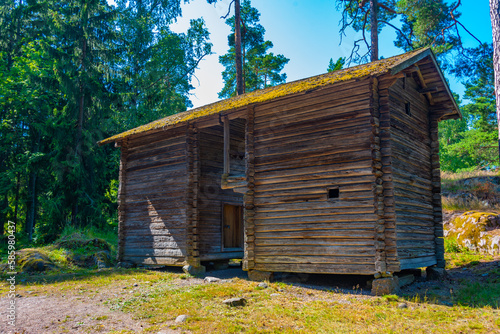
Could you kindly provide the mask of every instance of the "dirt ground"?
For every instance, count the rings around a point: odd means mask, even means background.
[[[141,333],[146,328],[151,326],[145,321],[134,319],[133,315],[114,309],[106,301],[119,297],[126,297],[127,293],[131,295],[142,286],[124,287],[117,283],[90,295],[76,291],[50,295],[32,296],[30,291],[22,292],[17,299],[17,326],[15,330],[5,322],[8,299],[0,297],[0,333],[22,333],[29,334],[52,333],[89,333],[130,332]],[[471,268],[466,267],[449,270],[447,278],[443,281],[426,281],[424,272],[422,277],[410,285],[401,289],[400,296],[414,296],[418,294],[432,299],[437,303],[449,306],[453,305],[453,292],[459,282],[470,281],[476,281],[480,282],[487,279],[483,273],[500,266],[500,257],[492,261],[481,263]],[[333,290],[339,293],[337,298],[342,301],[342,294],[347,293],[361,299],[372,298],[366,284],[367,277],[359,276],[277,274],[276,280],[294,285],[294,295],[309,300],[323,298],[321,294],[309,294],[308,290]],[[246,278],[246,273],[239,268],[230,268],[225,270],[208,271],[206,276],[216,277],[225,280],[235,277]],[[211,284],[200,278],[176,279],[173,284],[180,286],[203,284]],[[180,333],[180,331],[167,328],[175,322],[162,324],[166,327],[157,333]]]

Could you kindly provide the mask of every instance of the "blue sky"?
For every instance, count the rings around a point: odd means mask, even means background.
[[[340,12],[336,10],[336,0],[252,0],[252,4],[261,14],[261,23],[266,30],[265,38],[273,42],[274,47],[271,51],[277,54],[282,54],[290,59],[284,70],[288,82],[320,74],[325,73],[330,59],[349,56],[353,40],[360,38],[360,34],[350,30],[340,46],[339,30]],[[191,0],[189,4],[183,5],[183,16],[171,29],[177,32],[186,32],[190,19],[203,17],[210,32],[214,53],[201,62],[192,83],[195,88],[192,92],[191,100],[195,107],[204,105],[218,100],[217,94],[223,87],[221,73],[224,69],[218,62],[218,57],[228,52],[227,37],[230,32],[229,28],[220,17],[226,14],[230,0],[219,1],[216,6],[207,4],[205,0]],[[459,10],[463,13],[460,21],[477,37],[484,42],[492,42],[488,0],[463,0]],[[388,26],[379,38],[380,42],[380,56],[389,57],[404,52],[393,45],[395,34]],[[462,29],[460,32],[466,47],[475,47],[479,44]],[[447,73],[445,76],[449,79],[452,90],[462,95],[463,86]]]

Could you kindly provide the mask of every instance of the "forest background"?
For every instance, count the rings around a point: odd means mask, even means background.
[[[192,98],[197,105],[213,102],[214,95],[202,96],[202,91],[217,87],[219,98],[231,97],[235,92],[234,45],[234,19],[228,10],[230,1],[194,0],[190,2],[178,0],[119,0],[110,4],[104,0],[37,1],[9,0],[0,4],[0,232],[3,237],[7,221],[14,222],[22,242],[41,244],[52,242],[67,228],[90,228],[114,231],[117,225],[116,202],[118,183],[119,151],[110,145],[98,146],[97,141],[137,126],[193,107]],[[463,115],[462,119],[442,122],[440,126],[441,167],[445,172],[498,168],[498,153],[491,34],[470,35],[460,23],[461,4],[437,0],[390,0],[385,2],[393,9],[381,13],[380,35],[394,27],[395,34],[386,37],[380,46],[381,54],[386,57],[424,46],[432,46],[447,76],[453,79],[452,86]],[[366,62],[367,51],[360,37],[368,29],[345,4],[354,2],[360,9],[367,1],[319,1],[319,6],[308,6],[326,16],[320,7],[327,3],[332,12],[340,16],[329,19],[337,24],[340,17],[348,19],[343,44],[322,64],[312,56],[294,62],[292,48],[308,49],[308,36],[287,32],[293,39],[275,37],[274,44],[295,43],[288,53],[286,47],[275,47],[267,38],[258,9],[265,8],[262,1],[255,0],[256,5],[242,0],[242,8],[245,87],[247,92],[285,82],[310,76]],[[215,34],[189,8],[194,5],[204,8],[213,8],[219,20],[229,28],[225,33],[215,28]],[[336,47],[341,26],[319,36],[325,44]],[[279,14],[284,20],[288,11],[283,3]],[[268,30],[287,30],[277,23]],[[321,66],[323,70],[311,69],[305,63]],[[222,67],[209,65],[215,57]],[[352,45],[361,45],[356,53],[351,53]],[[204,68],[219,69],[218,76]],[[300,1],[293,1],[291,7],[300,5]],[[323,20],[318,19],[318,32]],[[389,51],[388,41],[394,44]],[[222,34],[224,46],[219,42]],[[454,82],[462,82],[462,88]],[[484,9],[489,10],[485,0]]]

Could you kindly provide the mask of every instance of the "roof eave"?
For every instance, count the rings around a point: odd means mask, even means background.
[[[463,118],[458,105],[455,100],[447,82],[445,79],[441,69],[438,63],[435,55],[431,48],[428,48],[410,58],[396,65],[391,69],[390,74],[395,75],[412,65],[429,56],[435,67],[442,82],[446,92],[452,104],[451,113],[447,115],[447,119],[452,119],[454,114],[458,116],[455,118]]]

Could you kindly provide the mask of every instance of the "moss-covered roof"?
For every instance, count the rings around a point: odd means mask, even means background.
[[[430,49],[421,49],[385,59],[337,71],[300,80],[248,93],[193,109],[163,118],[105,139],[99,142],[100,145],[115,141],[119,141],[129,136],[154,130],[165,128],[194,119],[219,113],[225,111],[240,108],[252,104],[263,102],[282,97],[345,81],[384,74],[413,59],[417,62],[422,56],[426,56],[431,53]]]

